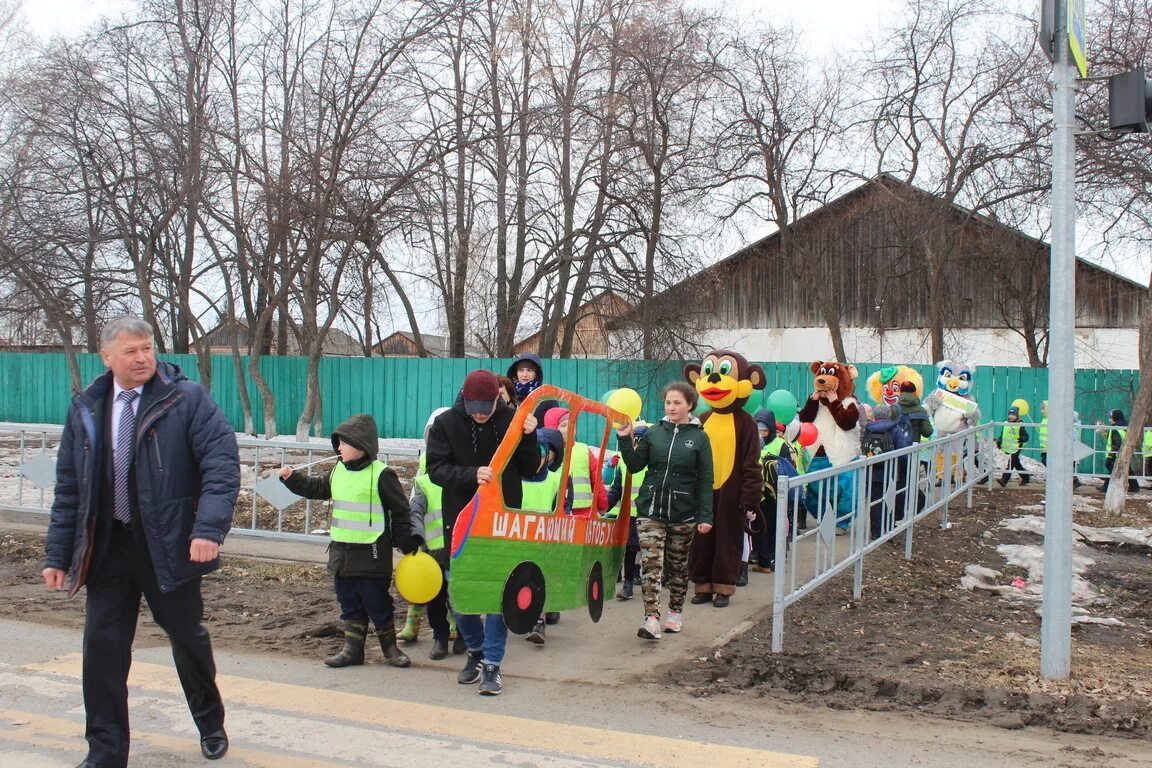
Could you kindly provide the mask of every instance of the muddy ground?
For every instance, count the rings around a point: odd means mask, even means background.
[[[1022,569],[1007,566],[995,546],[1006,543],[1040,543],[1035,535],[1005,531],[999,521],[1022,514],[1018,507],[1040,503],[1043,491],[1021,489],[1004,492],[977,491],[974,510],[953,509],[951,530],[943,531],[930,522],[916,529],[913,561],[904,560],[901,546],[887,545],[868,560],[862,598],[852,600],[850,575],[805,598],[788,611],[785,654],[770,654],[770,624],[765,620],[708,657],[691,659],[653,673],[656,679],[700,697],[725,692],[846,709],[911,710],[944,717],[984,720],[1005,728],[1044,726],[1075,732],[1149,736],[1152,725],[1152,560],[1148,550],[1116,545],[1081,551],[1097,560],[1086,574],[1108,603],[1091,607],[1094,616],[1121,619],[1123,626],[1077,625],[1073,631],[1072,679],[1058,684],[1039,676],[1039,617],[1032,608],[1014,604],[988,592],[961,589],[965,565],[978,564],[1002,571],[1001,584],[1027,575]],[[234,556],[204,584],[207,619],[218,647],[314,657],[337,650],[341,642],[328,577],[321,566],[243,560]],[[61,611],[62,594],[46,596],[40,581],[42,537],[24,534],[0,535],[0,615],[66,626],[83,624],[82,603]],[[1152,496],[1146,494],[1131,501],[1123,521],[1108,520],[1088,506],[1103,499],[1092,491],[1075,521],[1089,525],[1152,526]],[[166,642],[144,611],[137,642],[151,644]]]
[[[963,590],[959,584],[966,564],[979,564],[1001,571],[1000,585],[1028,575],[1021,567],[1006,566],[998,544],[1043,544],[1039,536],[1000,529],[1000,520],[1022,515],[1019,506],[1040,505],[1042,489],[1004,492],[977,491],[973,510],[954,509],[950,531],[929,524],[916,529],[913,560],[904,560],[902,545],[890,544],[867,562],[862,598],[852,600],[851,572],[789,609],[786,620],[784,655],[771,655],[770,621],[761,623],[710,658],[688,663],[663,674],[681,681],[701,697],[717,692],[742,692],[753,697],[780,698],[843,709],[910,710],[953,718],[986,720],[1006,729],[1040,725],[1072,732],[1147,736],[1152,730],[1152,560],[1150,550],[1124,546],[1076,547],[1076,551],[1097,561],[1085,573],[1107,602],[1089,609],[1093,617],[1120,619],[1125,626],[1073,624],[1071,680],[1057,683],[1039,676],[1040,619],[1034,608],[1014,604],[988,592]],[[1152,526],[1152,495],[1131,499],[1123,520],[1108,520],[1098,511],[1103,496],[1089,490],[1082,498],[1088,508],[1074,514],[1076,523],[1098,526]]]

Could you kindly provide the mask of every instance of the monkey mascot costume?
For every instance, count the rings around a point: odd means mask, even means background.
[[[726,350],[714,350],[701,363],[686,366],[685,375],[711,409],[699,418],[711,444],[714,466],[713,528],[706,534],[696,533],[691,544],[688,567],[695,594],[690,602],[697,604],[711,602],[716,607],[726,607],[733,593],[743,560],[745,526],[759,508],[763,483],[759,462],[760,446],[758,429],[752,416],[742,408],[754,389],[764,389],[767,380],[761,366],[751,364],[740,354]]]

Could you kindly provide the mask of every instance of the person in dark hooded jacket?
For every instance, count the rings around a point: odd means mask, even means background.
[[[515,403],[520,403],[530,394],[544,383],[544,374],[541,360],[539,356],[531,352],[520,356],[508,367],[507,376],[512,382],[515,388]]]
[[[340,455],[340,460],[328,476],[311,476],[286,466],[280,473],[281,480],[288,489],[304,498],[332,500],[328,570],[332,575],[344,625],[344,648],[324,661],[329,668],[363,664],[368,621],[372,620],[386,663],[396,667],[408,667],[411,660],[398,648],[394,620],[394,605],[389,589],[393,570],[392,549],[394,545],[406,554],[417,551],[421,543],[419,537],[412,536],[409,504],[394,470],[378,460],[378,429],[371,415],[358,413],[332,431],[332,446]]]
[[[1108,415],[1109,423],[1113,428],[1106,431],[1107,447],[1105,465],[1107,474],[1100,488],[1101,492],[1107,492],[1120,449],[1127,434],[1128,422],[1122,410],[1117,408],[1109,411]],[[1138,491],[1138,485],[1136,480],[1130,476],[1128,482],[1128,491],[1134,493]]]
[[[427,438],[427,470],[431,481],[442,488],[443,525],[445,541],[452,542],[454,527],[461,511],[472,500],[480,485],[494,481],[495,475],[490,463],[511,425],[516,412],[501,400],[497,376],[486,369],[469,372],[453,406],[434,420]],[[507,628],[500,614],[478,615],[458,614],[456,624],[466,641],[468,653],[466,662],[457,679],[462,684],[481,682],[480,694],[497,696],[502,690],[501,664],[507,642]],[[537,419],[528,413],[523,423],[523,432],[509,464],[500,477],[505,506],[519,508],[522,502],[522,477],[536,475],[540,458],[536,435]]]
[[[59,445],[55,494],[45,545],[44,582],[49,589],[67,589],[70,596],[86,585],[86,617],[83,640],[83,682],[88,754],[82,766],[126,767],[129,753],[128,680],[141,597],[145,597],[155,622],[168,634],[178,675],[200,736],[201,753],[208,759],[222,758],[229,748],[209,633],[203,625],[202,576],[219,566],[219,551],[231,527],[240,481],[237,443],[231,425],[205,388],[188,380],[178,366],[155,360],[152,326],[138,317],[121,317],[110,321],[101,331],[101,355],[108,370],[72,399]]]

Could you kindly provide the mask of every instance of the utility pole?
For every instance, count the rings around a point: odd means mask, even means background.
[[[1081,57],[1083,50],[1083,1],[1056,0],[1053,4],[1053,92],[1052,195],[1050,267],[1049,332],[1049,414],[1056,427],[1049,430],[1044,549],[1044,573],[1041,636],[1041,675],[1054,679],[1066,679],[1070,672],[1072,553],[1072,498],[1074,382],[1075,276],[1075,103],[1077,63],[1073,58],[1072,45],[1078,43]]]

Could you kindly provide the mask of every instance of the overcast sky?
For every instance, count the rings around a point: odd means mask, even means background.
[[[874,27],[885,9],[892,7],[890,0],[810,0],[804,3],[793,0],[695,0],[698,5],[734,8],[741,13],[749,13],[754,10],[772,15],[773,19],[792,19],[811,40],[814,47],[824,48],[835,42],[857,37],[860,26]],[[104,14],[114,14],[133,5],[132,0],[24,0],[25,13],[33,30],[44,38],[54,33],[69,35],[79,31]]]
[[[129,0],[23,0],[24,13],[33,31],[44,38],[56,33],[70,35],[78,32],[104,14],[111,14],[131,6]]]

